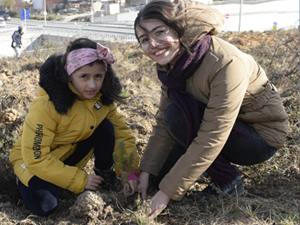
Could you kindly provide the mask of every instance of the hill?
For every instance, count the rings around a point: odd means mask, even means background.
[[[282,101],[289,116],[289,133],[284,147],[278,150],[274,157],[266,162],[258,165],[247,167],[239,167],[247,176],[245,180],[246,194],[238,198],[231,198],[208,203],[196,202],[194,197],[196,193],[207,185],[208,180],[204,178],[199,179],[190,189],[181,202],[172,201],[164,212],[151,224],[283,224],[299,224],[299,129],[299,53],[299,33],[298,29],[260,32],[224,33],[219,36],[228,41],[243,51],[252,55],[265,70],[269,78],[281,93]],[[54,52],[56,47],[55,43],[47,43],[46,51],[36,51],[30,55],[24,55],[18,60],[14,58],[2,58],[0,66],[0,173],[0,224],[57,224],[61,225],[72,224],[148,224],[141,215],[144,208],[137,194],[133,197],[126,199],[114,189],[106,192],[100,189],[96,192],[87,191],[78,196],[64,190],[60,190],[60,204],[57,210],[52,215],[45,217],[33,216],[23,203],[16,187],[12,170],[8,160],[8,154],[17,138],[18,134],[26,116],[30,103],[37,95],[39,75],[38,70],[46,58]],[[156,76],[155,64],[140,52],[136,51],[136,46],[132,43],[105,43],[99,40],[103,44],[110,47],[117,61],[113,66],[122,82],[124,94],[128,97],[126,105],[118,105],[118,110],[125,115],[126,121],[132,130],[141,157],[151,133],[158,107],[160,92],[160,84]],[[84,169],[88,171],[92,170],[92,160]],[[149,198],[155,193],[154,188],[150,187]]]

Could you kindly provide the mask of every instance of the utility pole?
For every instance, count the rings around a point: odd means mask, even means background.
[[[24,7],[24,17],[25,29],[26,27],[26,9]]]
[[[95,22],[94,21],[94,17],[93,12],[94,11],[93,4],[93,0],[91,0],[91,23]]]
[[[44,23],[46,27],[46,17],[47,13],[46,8],[46,0],[44,0]]]
[[[240,9],[239,22],[239,27],[238,32],[240,33],[241,28],[241,24],[242,10],[243,0],[240,0]]]

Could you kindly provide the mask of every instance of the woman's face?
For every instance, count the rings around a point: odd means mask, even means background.
[[[86,65],[75,71],[75,72],[71,74],[70,79],[71,82],[74,87],[78,93],[82,96],[87,99],[92,99],[100,90],[102,86],[105,76],[106,70],[104,65],[96,62],[91,66],[90,65]]]
[[[170,63],[172,65],[174,64],[177,58],[178,54],[180,50],[180,42],[177,34],[174,30],[170,28],[160,20],[156,19],[150,19],[142,22],[142,26],[146,29],[146,31],[137,26],[136,28],[136,32],[138,40],[141,45],[140,47],[147,56],[154,61],[161,65],[165,65]]]

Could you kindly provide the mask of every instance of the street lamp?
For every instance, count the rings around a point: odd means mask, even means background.
[[[44,22],[46,27],[46,17],[47,13],[46,8],[46,0],[44,0]]]

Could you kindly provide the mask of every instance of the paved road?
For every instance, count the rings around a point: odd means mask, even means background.
[[[67,29],[76,30],[89,30],[101,32],[113,33],[117,33],[134,34],[133,26],[132,25],[124,24],[125,25],[119,24],[93,24],[85,22],[78,22],[74,23],[68,22],[55,22],[47,21],[47,25],[45,27],[43,21],[39,21],[29,20],[25,23],[27,27],[44,27],[51,28],[64,29],[69,30]],[[12,19],[12,20],[7,23],[6,29],[17,29],[17,28],[20,24],[20,20],[15,18]]]
[[[225,15],[228,14],[229,18],[227,19],[224,27],[224,31],[250,31],[248,30],[259,31],[272,30],[275,22],[278,29],[284,28],[285,29],[296,28],[299,24],[299,0],[279,0],[262,3],[254,4],[242,4],[242,17],[239,16],[240,10],[240,4],[211,5]],[[54,22],[47,21],[47,26],[65,27],[71,29],[101,29],[101,24],[81,23],[76,23]],[[135,17],[134,13],[132,17],[128,16],[128,21],[121,21],[109,22],[117,27],[119,26],[121,32],[133,33],[132,27]],[[16,28],[20,24],[20,20],[14,19],[7,23],[7,28]],[[44,21],[29,21],[27,21],[27,26],[44,26]],[[109,33],[112,29],[105,28]],[[128,25],[127,29],[124,25]],[[121,29],[121,24],[123,25]]]

